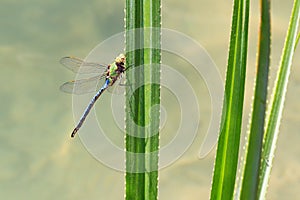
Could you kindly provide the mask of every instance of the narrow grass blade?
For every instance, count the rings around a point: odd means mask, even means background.
[[[231,33],[229,53],[228,64],[227,68],[224,99],[221,125],[220,130],[220,134],[218,142],[217,153],[215,162],[213,180],[211,194],[211,199],[232,199],[233,197],[236,174],[241,128],[244,94],[246,64],[248,40],[249,3],[249,0],[234,0]]]
[[[290,69],[292,63],[292,59],[296,45],[297,32],[299,23],[300,9],[300,0],[295,0],[294,3],[292,13],[284,47],[282,55],[279,69],[273,92],[271,98],[270,103],[268,107],[268,115],[266,121],[266,129],[264,139],[262,157],[262,164],[259,177],[261,177],[259,184],[259,198],[264,200],[265,196],[267,187],[271,169],[271,166],[274,155],[277,139],[279,131],[279,127],[283,109],[286,92]]]
[[[248,144],[248,149],[246,149],[246,154],[245,161],[243,164],[244,171],[242,176],[242,185],[240,199],[246,199],[253,200],[257,198],[258,185],[259,181],[259,172],[261,161],[261,152],[264,133],[264,126],[266,107],[266,102],[268,85],[270,56],[271,31],[270,18],[270,0],[261,0],[261,10],[260,31],[259,42],[258,59],[256,79],[255,90],[254,95],[252,116],[250,124],[250,128]]]

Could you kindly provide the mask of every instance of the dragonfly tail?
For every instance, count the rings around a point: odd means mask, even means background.
[[[72,139],[74,137],[78,130],[77,126],[73,131],[71,135]]]
[[[79,123],[77,125],[74,129],[72,133],[71,132],[71,137],[73,138],[80,128],[84,122],[87,116],[92,108],[94,104],[103,92],[109,85],[110,81],[108,78],[103,86],[92,99],[90,103],[86,109],[84,113],[80,119]]]

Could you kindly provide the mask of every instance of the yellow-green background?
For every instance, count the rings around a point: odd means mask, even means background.
[[[99,1],[49,0],[45,1],[29,0],[18,1],[14,0],[0,0],[0,142],[0,199],[124,199],[124,175],[104,166],[94,159],[85,149],[78,138],[70,139],[69,134],[73,127],[71,96],[61,93],[57,87],[66,80],[72,79],[74,75],[59,65],[59,58],[70,54],[84,57],[99,43],[113,34],[123,31],[124,1],[98,0]],[[205,47],[216,63],[224,79],[225,73],[231,18],[232,2],[224,0],[189,0],[185,1],[167,0],[162,2],[162,26],[182,32],[192,37]],[[300,114],[300,106],[299,102],[300,88],[299,49],[293,63],[278,144],[267,199],[298,199],[300,184]],[[197,155],[203,136],[198,137],[189,150],[176,163],[160,171],[159,186],[159,199],[190,200],[209,199],[211,176],[213,166],[214,150],[205,160],[198,160]],[[272,5],[272,45],[271,82],[274,81],[293,1],[273,0]],[[247,77],[244,131],[248,120],[255,69],[259,2],[251,1],[251,12],[248,66]],[[210,115],[201,114],[200,134],[205,134]]]

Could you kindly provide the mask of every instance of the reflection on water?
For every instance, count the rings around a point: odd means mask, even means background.
[[[0,4],[0,23],[1,27],[0,48],[0,83],[1,87],[0,94],[1,103],[0,108],[0,154],[1,158],[0,173],[0,194],[3,199],[99,199],[123,199],[124,193],[124,178],[122,173],[110,169],[99,163],[90,156],[77,138],[71,140],[68,135],[73,127],[71,104],[71,96],[59,92],[58,87],[67,79],[73,79],[73,75],[59,65],[58,61],[60,57],[71,54],[83,57],[95,46],[109,36],[123,30],[123,1],[91,1],[87,2],[51,1],[38,2],[33,0],[28,0],[23,2],[2,0]],[[163,26],[184,32],[193,37],[206,47],[224,75],[229,34],[231,5],[226,0],[218,5],[205,1],[185,3],[170,0],[164,2],[163,13]],[[299,116],[300,106],[296,100],[299,93],[299,70],[296,66],[299,61],[299,55],[294,63],[282,126],[277,151],[278,155],[275,160],[268,198],[273,199],[293,199],[298,193],[300,173],[298,156],[299,148],[296,143],[299,139]],[[160,199],[199,199],[199,196],[208,199],[213,161],[213,152],[204,160],[197,160],[197,154],[204,135],[199,135],[191,147],[182,158],[170,167],[160,171]],[[291,3],[280,5],[274,3],[273,12],[274,21],[279,22],[273,24],[274,33],[273,66],[277,65],[287,25]],[[251,26],[253,30],[250,35],[250,47],[253,55],[249,55],[249,66],[254,66],[255,58],[257,25],[253,22],[258,18],[257,11],[253,10],[253,20]],[[199,134],[204,134],[207,128],[209,119],[209,111],[202,109],[200,124],[202,128]],[[253,83],[249,80],[247,91],[250,99]],[[255,67],[249,67],[249,78],[253,77]],[[204,89],[203,96],[208,95]]]

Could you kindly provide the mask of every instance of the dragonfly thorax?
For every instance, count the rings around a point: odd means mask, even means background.
[[[109,79],[110,83],[110,85],[113,85],[116,81],[121,75],[121,74],[125,72],[125,56],[122,54],[120,54],[115,60],[115,62],[109,65],[107,71],[107,79]]]

